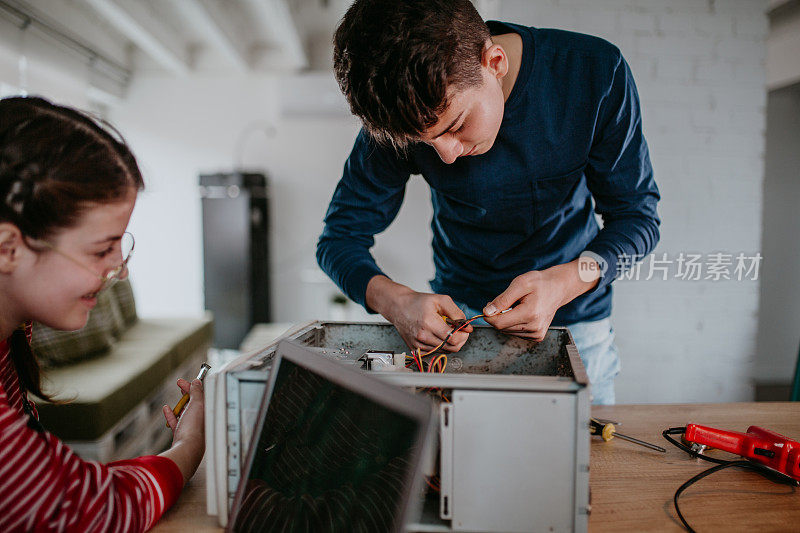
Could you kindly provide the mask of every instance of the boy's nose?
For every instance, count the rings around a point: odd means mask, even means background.
[[[449,164],[454,162],[458,156],[462,154],[464,150],[464,145],[458,140],[454,138],[450,139],[437,139],[433,144],[435,149],[444,163]]]

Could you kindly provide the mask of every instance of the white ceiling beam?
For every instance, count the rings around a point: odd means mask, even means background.
[[[286,54],[288,64],[295,68],[300,69],[306,68],[309,63],[303,44],[301,36],[293,20],[288,6],[285,0],[245,0],[254,14],[260,18],[263,24],[270,29],[272,39],[279,44],[282,53]]]
[[[230,7],[217,0],[178,0],[177,5],[190,25],[201,29],[213,47],[224,55],[232,66],[241,72],[247,72],[250,68],[250,59],[249,46],[242,37],[243,32],[238,29],[235,22],[229,14]]]
[[[190,70],[188,47],[174,32],[164,25],[162,21],[147,9],[146,5],[135,0],[83,0],[121,33],[159,64],[171,71],[178,74],[187,74]]]

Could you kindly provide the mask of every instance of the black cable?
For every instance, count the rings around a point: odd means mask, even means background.
[[[663,431],[662,436],[671,443],[680,449],[686,452],[690,455],[704,460],[710,462],[718,464],[726,464],[731,461],[715,458],[698,452],[669,436],[678,434],[683,435],[687,427],[674,427]]]
[[[735,460],[714,466],[703,471],[691,478],[678,488],[674,496],[674,505],[678,516],[686,529],[691,533],[696,533],[694,529],[688,524],[679,507],[678,499],[681,494],[694,483],[718,471],[731,467],[738,467],[753,470],[759,473],[762,473],[756,464],[745,460]]]
[[[442,347],[447,344],[447,343],[451,337],[460,327],[458,326],[454,326],[452,330],[448,334],[441,345]]]
[[[476,316],[464,321],[463,323],[453,325],[452,330],[448,334],[438,349],[426,355],[430,355],[443,348],[447,343],[451,337],[451,336],[465,327],[475,320],[484,316],[485,315],[478,315]]]
[[[670,436],[685,433],[685,427],[668,428],[662,432],[662,436],[674,445],[693,456],[709,462],[716,463],[716,466],[707,469],[692,477],[678,488],[673,499],[675,509],[684,527],[691,533],[696,533],[686,520],[680,510],[678,502],[679,496],[694,483],[716,472],[729,467],[736,467],[751,470],[774,482],[794,486],[800,486],[800,481],[796,480],[791,477],[760,463],[753,462],[748,460],[723,460],[705,455],[692,449]]]

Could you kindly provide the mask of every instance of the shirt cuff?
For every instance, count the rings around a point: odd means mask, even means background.
[[[595,260],[599,266],[601,275],[597,284],[592,290],[587,292],[587,294],[604,290],[616,277],[618,267],[617,262],[617,255],[615,251],[610,248],[599,243],[595,244],[590,244],[585,251],[581,253],[581,258],[587,257]]]
[[[369,281],[374,277],[378,275],[385,275],[377,265],[373,263],[365,263],[360,265],[356,265],[349,274],[348,286],[352,288],[348,295],[353,301],[362,306],[372,315],[377,313],[369,307],[366,302],[366,291]]]

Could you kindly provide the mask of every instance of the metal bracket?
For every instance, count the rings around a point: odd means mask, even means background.
[[[452,403],[441,403],[440,408],[440,517],[443,519],[451,519],[453,515],[452,511],[453,497],[453,447],[454,407]]]

